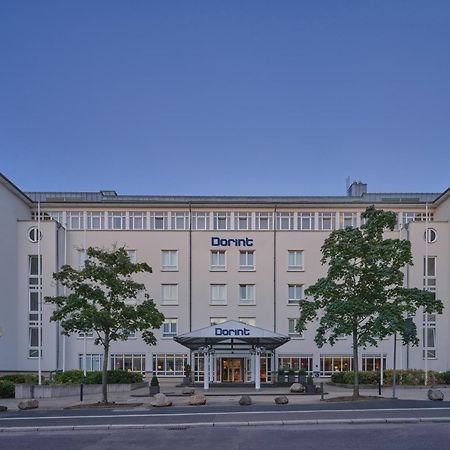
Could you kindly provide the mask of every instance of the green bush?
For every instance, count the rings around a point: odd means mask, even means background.
[[[8,380],[0,380],[0,398],[13,398],[15,395],[15,387],[14,383]]]
[[[0,381],[4,380],[9,381],[10,381],[15,384],[36,384],[38,383],[38,379],[37,375],[29,374],[13,374],[9,375],[5,375],[1,377],[0,376]]]
[[[55,384],[66,384],[70,383],[77,384],[81,384],[83,381],[83,371],[79,370],[67,370],[69,371],[55,373],[52,378],[52,382]]]
[[[156,375],[153,375],[150,383],[151,386],[159,386],[159,381]]]
[[[79,370],[71,370],[69,371],[56,373],[53,378],[53,383],[58,384],[74,383],[75,384],[102,384],[102,371],[87,372],[86,377],[83,376],[83,371]],[[107,372],[107,382],[110,384],[118,384],[137,383],[142,382],[142,374],[138,372],[130,372],[119,370],[111,370]]]

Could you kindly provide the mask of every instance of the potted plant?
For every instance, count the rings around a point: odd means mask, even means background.
[[[184,374],[183,385],[190,385],[191,381],[191,365],[187,364],[184,367]]]
[[[288,371],[288,382],[290,383],[294,383],[295,381],[296,376],[295,375],[295,369],[293,368],[289,368]]]
[[[312,374],[310,374],[307,376],[306,385],[306,393],[310,394],[316,392],[316,387],[314,383]]]
[[[156,394],[160,392],[160,388],[158,379],[156,375],[154,373],[151,380],[149,390],[150,388],[150,396],[154,396]]]
[[[307,373],[306,369],[302,368],[300,368],[298,373],[299,379],[299,383],[306,385],[307,377]]]
[[[278,373],[277,382],[280,383],[284,383],[285,381],[285,369],[283,367],[279,367],[278,369]]]

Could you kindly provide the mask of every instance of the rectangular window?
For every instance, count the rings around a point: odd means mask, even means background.
[[[162,250],[162,270],[165,271],[177,271],[178,269],[178,250]]]
[[[143,230],[147,229],[147,214],[146,212],[136,211],[130,211],[129,214],[129,229],[134,230]]]
[[[402,215],[402,224],[405,225],[408,223],[415,221],[418,218],[419,214],[415,212],[403,212]]]
[[[327,231],[329,230],[333,230],[335,227],[335,213],[329,212],[321,212],[318,219],[319,221],[319,230]]]
[[[104,229],[104,213],[101,211],[97,211],[93,212],[89,211],[87,214],[86,218],[87,222],[87,229],[92,230],[100,230]]]
[[[277,229],[280,230],[292,230],[294,229],[293,224],[294,214],[289,212],[278,212],[277,215]]]
[[[125,230],[126,228],[126,213],[124,212],[117,212],[111,211],[109,212],[108,213],[108,229],[113,230]]]
[[[278,358],[278,367],[287,369],[292,368],[297,371],[301,368],[306,370],[309,374],[313,372],[313,355],[298,355],[293,356],[283,355]]]
[[[255,270],[254,259],[254,251],[240,251],[239,258],[239,269],[242,271],[253,271]]]
[[[177,230],[188,230],[189,228],[189,213],[187,212],[172,212],[171,215],[171,221],[172,229]]]
[[[348,355],[320,355],[320,372],[321,376],[331,376],[333,372],[348,371],[352,371],[353,361],[353,357]]]
[[[214,212],[213,215],[213,229],[216,230],[229,230],[230,228],[230,213],[228,212]]]
[[[79,230],[84,229],[84,213],[81,211],[72,211],[67,213],[67,224],[69,229],[75,230]]]
[[[436,358],[436,314],[423,314],[423,331],[422,335],[423,345],[423,358],[425,358],[425,352],[427,352],[427,358]]]
[[[251,213],[247,212],[235,212],[234,216],[235,218],[235,230],[250,230],[251,228]]]
[[[210,325],[212,326],[217,325],[223,323],[227,321],[227,318],[223,317],[210,317]]]
[[[210,304],[213,305],[226,305],[227,303],[227,291],[226,284],[211,284],[210,287]]]
[[[103,355],[101,354],[79,354],[79,370],[84,370],[84,365],[86,362],[86,371],[89,372],[96,371],[100,371],[102,370],[103,362]],[[83,357],[86,356],[86,359]]]
[[[46,213],[51,220],[54,220],[58,222],[63,225],[65,225],[63,218],[63,212],[61,211],[50,211]],[[37,214],[36,215],[37,217]]]
[[[78,251],[78,264],[79,270],[80,270],[84,269],[85,263],[85,262],[87,258],[86,250],[82,249],[81,249],[79,250]]]
[[[302,212],[297,214],[297,229],[305,231],[310,230],[314,230],[315,228],[315,214],[311,212]]]
[[[296,304],[298,305],[303,297],[303,285],[297,284],[289,284],[288,287],[288,304]]]
[[[272,228],[272,213],[268,212],[260,212],[256,213],[256,229],[259,230],[271,230]]]
[[[345,212],[340,214],[340,224],[342,229],[349,228],[349,227],[356,228],[357,226],[357,214],[355,213],[349,212]]]
[[[78,334],[78,338],[82,338],[86,337],[87,339],[91,339],[95,336],[94,335],[93,331],[88,331],[86,332],[79,332]]]
[[[296,329],[297,324],[299,319],[297,318],[289,318],[288,321],[288,332],[289,336],[296,338],[303,338],[303,335],[299,333]]]
[[[304,267],[303,255],[303,251],[301,250],[288,250],[288,271],[302,271]]]
[[[381,358],[380,354],[375,354],[373,355],[362,355],[362,366],[361,370],[364,371],[379,371],[381,368]],[[386,356],[383,356],[383,370],[387,369],[386,368]]]
[[[38,358],[39,352],[39,323],[37,322],[30,322],[29,325],[29,357],[32,358]],[[41,340],[42,338],[42,329],[41,331]],[[42,349],[41,351],[41,357],[42,355]]]
[[[111,354],[111,370],[118,370],[138,372],[145,373],[145,354]]]
[[[240,284],[239,287],[239,304],[242,305],[254,305],[255,303],[255,285],[253,284]]]
[[[209,212],[193,212],[192,215],[192,229],[197,230],[209,230],[210,226],[209,225],[210,216]]]
[[[168,213],[166,212],[150,212],[150,229],[153,230],[167,230],[168,228]]]
[[[41,284],[42,286],[42,254],[40,260],[40,277],[39,274],[39,261],[37,255],[29,255],[28,273],[29,271],[28,279],[29,287],[32,289],[38,289],[38,285]]]
[[[221,250],[213,250],[215,251],[211,251],[210,268],[211,271],[226,271],[226,252]]]
[[[153,374],[160,376],[183,376],[185,367],[188,364],[187,355],[183,354],[153,354]]]
[[[423,272],[424,280],[423,279],[424,286],[424,290],[432,292],[436,292],[436,283],[437,265],[436,267],[437,260],[437,256],[429,256],[423,258],[424,264]]]
[[[166,318],[164,322],[162,327],[163,331],[162,336],[165,338],[170,338],[177,335],[177,319],[175,318]]]
[[[177,305],[178,303],[178,285],[176,284],[163,284],[161,285],[162,295],[162,304],[165,305]]]
[[[240,322],[250,326],[255,326],[256,324],[256,318],[254,317],[239,317],[238,320]]]

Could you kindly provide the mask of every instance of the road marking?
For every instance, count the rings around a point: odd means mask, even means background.
[[[58,416],[44,416],[22,417],[0,417],[0,421],[29,420],[56,420],[79,419],[95,419],[141,417],[164,417],[205,416],[213,415],[222,416],[268,414],[297,414],[328,413],[381,412],[414,411],[441,411],[450,410],[450,407],[439,407],[417,408],[404,408],[356,409],[340,410],[336,409],[332,410],[279,410],[251,411],[209,412],[175,413],[125,414],[103,415],[80,415]]]

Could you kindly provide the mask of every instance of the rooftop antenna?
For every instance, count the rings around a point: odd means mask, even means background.
[[[346,181],[346,190],[347,192],[350,186],[350,181],[351,177],[349,176],[347,176]]]

